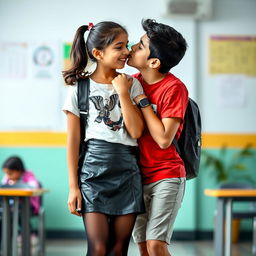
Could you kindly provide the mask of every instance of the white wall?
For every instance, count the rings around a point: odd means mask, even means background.
[[[62,65],[62,43],[71,41],[78,26],[91,22],[96,23],[103,20],[113,20],[119,22],[127,28],[131,42],[137,42],[143,32],[140,24],[142,18],[154,18],[158,21],[173,26],[184,35],[188,42],[189,48],[184,58],[178,66],[173,69],[173,73],[182,79],[188,87],[191,97],[198,100],[201,108],[204,132],[252,133],[256,132],[256,122],[255,118],[256,102],[254,98],[256,94],[255,77],[244,77],[246,92],[246,103],[244,107],[230,108],[219,108],[216,102],[217,93],[216,84],[216,76],[208,74],[208,40],[211,35],[256,35],[256,0],[213,0],[213,18],[208,21],[197,21],[165,18],[166,0],[132,0],[128,1],[106,0],[87,1],[83,0],[72,1],[50,0],[41,1],[37,0],[0,0],[0,21],[1,27],[0,42],[26,42],[30,44],[36,42],[54,42],[58,47],[58,61],[55,78],[46,80],[34,79],[0,79],[0,130],[22,130],[30,128],[30,130],[65,130],[65,117],[61,112],[61,108],[65,94],[61,75]],[[10,125],[15,118],[15,127]],[[20,121],[23,125],[19,126]]]
[[[159,22],[163,22],[171,25],[181,32],[188,41],[189,47],[186,55],[180,64],[172,72],[179,76],[187,85],[190,91],[191,96],[195,98],[194,46],[195,26],[194,21],[178,21],[164,18],[166,1],[143,0],[139,1],[134,0],[126,1],[110,0],[106,1],[102,0],[88,1],[82,0],[74,1],[46,0],[42,1],[36,0],[0,0],[0,21],[1,27],[0,42],[25,42],[30,44],[34,43],[53,42],[58,45],[58,60],[55,78],[49,79],[36,79],[32,78],[20,79],[0,79],[0,116],[2,117],[0,123],[0,130],[61,130],[65,129],[65,117],[61,112],[61,108],[65,94],[61,75],[62,65],[62,43],[72,41],[76,29],[81,25],[90,22],[96,23],[105,20],[112,20],[120,23],[126,27],[129,33],[129,37],[130,42],[137,42],[144,33],[140,25],[142,18],[154,18]]]
[[[246,101],[243,106],[222,107],[217,104],[218,92],[216,84],[217,82],[218,76],[208,74],[208,40],[211,35],[239,35],[256,36],[256,0],[214,0],[214,16],[212,20],[205,22],[201,22],[199,25],[199,47],[201,50],[198,61],[199,67],[200,104],[202,107],[203,125],[204,131],[216,133],[256,133],[256,117],[255,119],[256,103],[255,99],[256,93],[256,77],[243,76],[241,77],[245,90],[245,97]]]

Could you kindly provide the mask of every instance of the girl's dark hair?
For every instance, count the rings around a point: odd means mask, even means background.
[[[21,159],[17,156],[12,156],[5,160],[5,161],[2,166],[2,168],[7,168],[11,170],[17,170],[23,172],[25,171],[24,165]]]
[[[112,43],[121,32],[127,33],[126,29],[120,25],[114,22],[109,21],[105,21],[95,24],[90,30],[86,41],[85,43],[84,36],[85,32],[88,30],[88,26],[84,25],[78,28],[72,46],[70,55],[71,59],[71,68],[63,72],[63,76],[65,81],[67,85],[72,85],[80,78],[85,78],[88,74],[84,72],[85,66],[86,68],[88,61],[89,57],[92,61],[96,61],[92,53],[93,48],[100,50],[102,50]]]
[[[187,49],[187,45],[186,41],[180,33],[173,28],[167,25],[161,23],[157,23],[155,20],[149,19],[145,19],[147,20],[142,20],[142,26],[146,33],[149,39],[149,44],[150,54],[148,59],[153,58],[158,58],[161,63],[159,70],[159,72],[164,74],[168,72],[171,68],[177,65],[183,57]]]

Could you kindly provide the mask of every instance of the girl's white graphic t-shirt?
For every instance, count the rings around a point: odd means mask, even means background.
[[[137,146],[137,140],[130,137],[125,127],[123,120],[119,98],[112,84],[101,84],[97,83],[90,79],[89,109],[88,122],[86,130],[86,141],[93,138],[103,140],[114,143],[119,143],[132,146]],[[63,108],[64,112],[70,111],[77,116],[80,117],[78,106],[77,84],[68,87],[68,94],[65,102]],[[136,103],[132,100],[137,96],[144,93],[142,87],[140,83],[136,78],[131,78],[133,79],[133,83],[129,91],[131,99],[134,105]]]

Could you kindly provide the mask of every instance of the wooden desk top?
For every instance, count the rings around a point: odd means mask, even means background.
[[[49,191],[45,189],[27,189],[21,188],[23,189],[15,188],[16,189],[10,188],[0,188],[0,196],[25,196],[23,197],[29,196],[27,197],[34,196],[39,196],[47,192]]]
[[[205,195],[215,197],[256,197],[256,189],[205,189],[204,192]]]

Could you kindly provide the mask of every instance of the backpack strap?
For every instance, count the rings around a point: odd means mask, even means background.
[[[85,133],[89,111],[89,101],[90,85],[89,78],[85,78],[87,79],[79,79],[78,82],[78,107],[80,114],[80,120],[81,136],[81,140],[84,140]]]
[[[178,143],[177,138],[176,140],[175,136],[172,142],[173,145],[175,146],[176,150],[181,157],[181,150]],[[185,120],[187,111],[188,105],[187,106],[184,117],[184,122]],[[183,124],[183,129],[181,132],[180,136],[182,133],[182,131],[184,130],[184,126]],[[190,101],[190,98],[189,99]],[[188,103],[189,105],[189,102]],[[175,135],[176,137],[176,134]]]
[[[180,149],[176,138],[174,138],[172,142],[172,145],[173,143],[175,147],[177,152],[178,152],[179,155],[181,155],[181,150]]]

